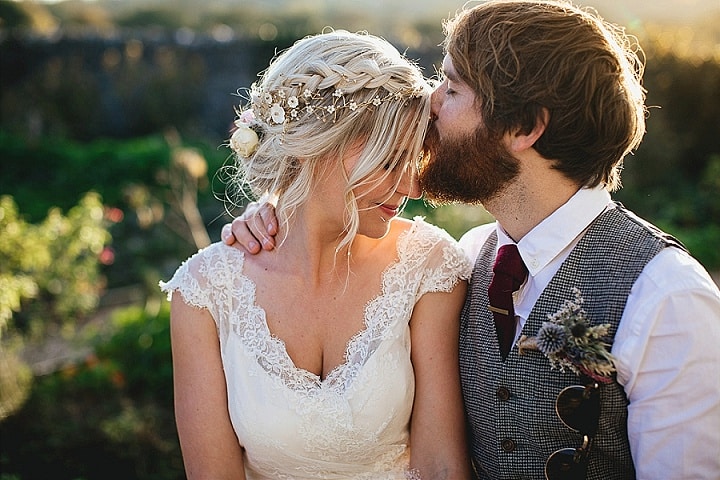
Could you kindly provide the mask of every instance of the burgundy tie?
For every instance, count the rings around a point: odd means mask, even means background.
[[[502,358],[506,358],[512,346],[516,330],[516,325],[512,294],[519,289],[527,275],[527,270],[515,244],[510,244],[500,247],[493,269],[494,274],[488,291],[490,304],[489,309],[493,312]]]

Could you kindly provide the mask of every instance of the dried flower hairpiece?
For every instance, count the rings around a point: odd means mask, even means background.
[[[288,95],[282,89],[266,92],[254,84],[251,90],[251,108],[238,113],[238,118],[234,121],[235,126],[229,141],[230,147],[241,157],[249,158],[256,151],[259,141],[259,136],[264,130],[260,122],[270,125],[284,125],[301,118],[304,114],[313,115],[318,119],[324,121],[330,117],[334,123],[339,112],[346,109],[354,112],[359,109],[369,107],[377,107],[383,103],[393,101],[404,102],[411,98],[419,98],[423,93],[423,87],[400,90],[382,95],[377,95],[370,99],[362,102],[347,99],[343,90],[339,88],[334,88],[331,97],[332,101],[328,105],[324,96],[319,94],[317,90],[305,89],[300,96]]]
[[[378,106],[385,102],[392,101],[403,101],[421,96],[423,88],[407,89],[376,96],[369,100],[361,102],[346,99],[344,90],[335,87],[331,97],[333,102],[326,105],[325,97],[316,90],[306,89],[298,96],[286,94],[285,90],[265,91],[253,84],[251,92],[251,100],[252,108],[259,119],[270,125],[281,125],[298,119],[304,114],[310,114],[323,121],[330,117],[334,123],[339,112],[345,109],[352,111],[367,107]]]
[[[551,367],[563,371],[569,370],[579,375],[583,374],[599,382],[608,383],[612,381],[611,376],[615,372],[614,359],[607,349],[609,345],[606,340],[608,334],[609,324],[590,326],[582,305],[584,300],[579,289],[573,288],[575,300],[566,300],[558,311],[553,314],[548,314],[548,321],[543,323],[535,337],[522,336],[518,342],[519,352],[522,356],[526,350],[537,350],[543,353],[550,362]]]

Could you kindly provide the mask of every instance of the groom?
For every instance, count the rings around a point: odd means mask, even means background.
[[[460,363],[473,464],[478,478],[701,479],[719,478],[720,457],[720,293],[703,267],[676,241],[611,200],[610,193],[619,187],[622,161],[640,142],[645,130],[644,90],[641,85],[642,66],[623,30],[569,4],[536,0],[518,1],[492,0],[464,10],[447,23],[442,83],[433,95],[434,120],[427,141],[431,159],[422,172],[421,183],[428,198],[440,202],[482,203],[498,222],[474,228],[460,240],[467,253],[476,261],[470,290],[461,321]],[[232,232],[252,251],[257,251],[242,220],[235,220]],[[228,227],[224,232],[225,242],[234,241]],[[505,262],[519,271],[501,272]],[[609,349],[615,362],[606,362]],[[504,276],[509,285],[498,286]]]

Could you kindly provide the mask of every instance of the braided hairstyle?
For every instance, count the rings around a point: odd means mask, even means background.
[[[237,156],[236,185],[248,188],[255,198],[268,192],[277,196],[277,217],[285,228],[297,207],[303,204],[329,162],[339,161],[350,148],[363,144],[362,153],[352,170],[346,173],[346,235],[337,248],[351,243],[358,229],[358,206],[352,189],[369,182],[380,182],[396,168],[405,168],[408,162],[414,162],[422,155],[424,138],[429,120],[431,88],[416,65],[404,57],[387,41],[373,35],[337,30],[303,38],[273,60],[258,82],[252,86],[250,100],[246,108],[254,109],[256,126],[260,133],[260,141],[255,151],[247,157]],[[282,121],[273,121],[268,114],[267,99],[285,101]],[[295,108],[291,116],[288,98],[305,99],[310,94],[313,109]],[[385,172],[380,181],[371,175],[379,171]]]

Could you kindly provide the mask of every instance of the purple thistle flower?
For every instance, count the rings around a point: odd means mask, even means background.
[[[566,342],[566,335],[565,330],[562,326],[549,322],[544,322],[537,335],[537,344],[542,353],[546,355],[551,355],[562,350]]]

